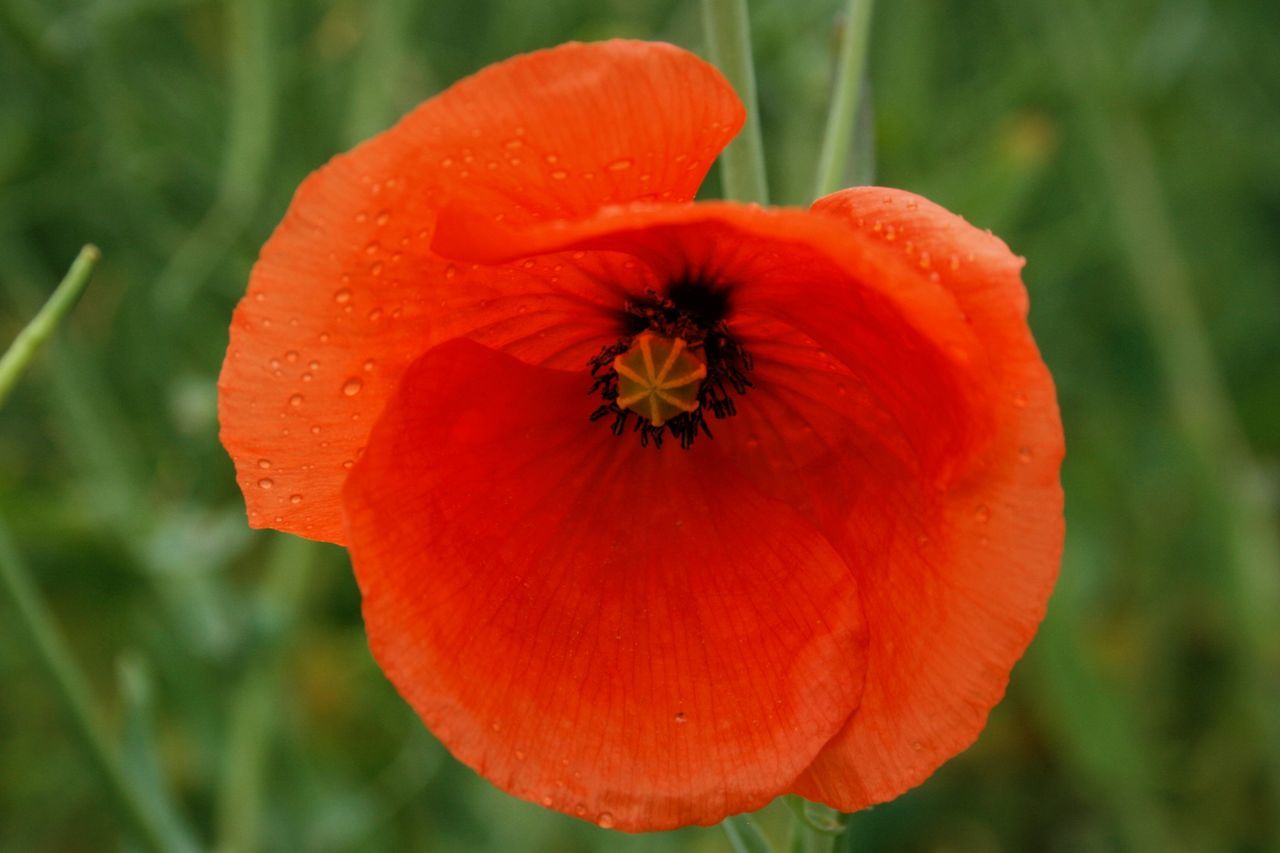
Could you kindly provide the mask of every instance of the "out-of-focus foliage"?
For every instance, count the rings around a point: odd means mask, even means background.
[[[131,774],[159,770],[202,843],[281,850],[724,851],[724,836],[706,828],[636,838],[608,832],[506,797],[450,759],[374,667],[363,640],[357,592],[341,550],[247,530],[230,465],[216,441],[215,387],[229,316],[255,254],[305,174],[454,80],[498,58],[571,39],[658,38],[701,49],[697,4],[675,0],[380,0],[0,0],[0,340],[7,342],[50,290],[82,242],[100,244],[105,258],[73,321],[0,414],[0,511],[122,735]],[[870,57],[878,182],[920,191],[1000,234],[1027,259],[1033,326],[1059,386],[1067,433],[1068,536],[1063,575],[1046,624],[979,742],[915,792],[852,818],[847,850],[1260,851],[1280,847],[1280,605],[1275,601],[1274,496],[1280,424],[1280,5],[1242,0],[994,0],[980,3],[882,2],[876,10]],[[29,653],[0,606],[0,850],[106,850],[121,833]],[[837,42],[837,1],[752,0],[754,39],[772,193],[782,203],[807,204]],[[787,811],[776,806],[760,817],[768,831],[784,834]]]

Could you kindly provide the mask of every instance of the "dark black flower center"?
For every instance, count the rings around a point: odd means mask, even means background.
[[[751,386],[752,359],[730,332],[726,321],[730,311],[731,291],[694,280],[681,280],[671,285],[663,295],[650,290],[644,297],[628,301],[619,313],[620,336],[617,342],[605,347],[589,361],[593,383],[590,393],[600,395],[604,402],[591,415],[592,421],[612,417],[611,430],[617,436],[629,431],[638,434],[643,447],[652,441],[659,449],[668,433],[686,450],[700,434],[713,438],[708,418],[717,420],[733,416],[737,410],[733,397],[745,394]],[[633,349],[641,335],[682,342],[687,351],[705,364],[706,373],[696,391],[697,408],[657,423],[641,413],[650,409],[629,404],[630,396],[619,399],[619,377],[614,361],[633,357],[639,366],[640,354]]]

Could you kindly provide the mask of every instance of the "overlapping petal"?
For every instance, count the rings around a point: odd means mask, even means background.
[[[435,343],[465,334],[536,363],[581,364],[610,334],[623,280],[610,256],[541,258],[488,269],[444,260],[429,249],[442,200],[464,198],[483,205],[489,216],[513,224],[590,215],[603,205],[645,199],[690,200],[713,158],[742,123],[742,106],[718,72],[697,58],[670,45],[616,41],[566,45],[493,65],[426,102],[390,130],[329,163],[305,180],[253,270],[248,292],[236,311],[219,386],[221,438],[234,460],[253,526],[268,526],[318,539],[342,542],[340,488],[379,413],[409,363]]]
[[[858,575],[871,638],[866,690],[856,714],[800,781],[798,792],[848,811],[891,799],[924,779],[942,763],[973,742],[1005,688],[1010,671],[1035,633],[1056,578],[1063,540],[1062,494],[1058,473],[1065,448],[1053,384],[1027,328],[1027,296],[1019,275],[1022,263],[1002,242],[925,199],[906,192],[866,188],[844,191],[817,202],[814,210],[846,225],[852,234],[881,234],[892,227],[898,238],[885,246],[899,255],[904,270],[934,281],[954,296],[982,343],[996,380],[994,436],[969,472],[936,493],[903,480],[885,498],[889,513],[900,520],[898,531],[865,530],[858,515],[823,529],[852,565],[879,565]],[[824,489],[816,477],[809,484],[816,499],[835,506],[844,500],[840,489]],[[858,475],[857,464],[846,464],[839,477]]]
[[[436,347],[413,365],[389,404],[346,488],[350,549],[361,588],[372,649],[387,675],[455,755],[518,797],[632,831],[708,822],[765,804],[803,771],[857,705],[865,641],[855,578],[817,530],[783,502],[762,495],[720,455],[654,451],[586,420],[583,373],[534,367],[464,340]]]

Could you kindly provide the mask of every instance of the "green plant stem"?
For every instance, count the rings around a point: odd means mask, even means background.
[[[224,766],[217,813],[219,850],[228,853],[246,853],[259,848],[259,831],[262,821],[264,780],[267,752],[280,694],[283,655],[307,590],[318,548],[315,543],[292,536],[276,536],[266,579],[256,604],[260,635],[252,661],[232,696]]]
[[[94,245],[86,245],[81,250],[63,279],[45,304],[28,324],[17,336],[0,360],[0,407],[2,407],[10,393],[36,353],[76,303],[89,281],[94,267],[100,257],[100,251]]]
[[[720,158],[724,197],[731,200],[766,204],[768,200],[764,155],[750,37],[749,17],[746,0],[702,0],[703,25],[710,59],[723,73],[744,103],[746,110],[746,122],[741,134],[726,147]]]
[[[11,602],[16,616],[12,623],[35,652],[40,669],[48,679],[71,724],[72,728],[118,813],[146,848],[155,851],[169,851],[189,849],[185,843],[166,832],[154,805],[134,786],[124,772],[117,753],[107,737],[101,714],[95,705],[87,680],[77,665],[35,588],[5,524],[0,520],[0,587]]]
[[[229,69],[229,107],[225,155],[216,197],[201,221],[180,244],[156,282],[153,298],[168,317],[180,312],[228,254],[257,205],[267,178],[271,149],[275,139],[277,91],[275,21],[277,4],[255,0],[231,0],[224,4],[227,17],[227,61]]]
[[[859,100],[864,88],[863,82],[874,0],[848,0],[845,17],[845,26],[836,73],[836,78],[823,139],[814,191],[814,198],[820,198],[838,189],[843,185],[847,162],[851,157],[854,141],[854,132],[859,114]]]
[[[720,825],[726,836],[734,853],[774,853],[772,846],[748,815],[737,815],[726,818]]]

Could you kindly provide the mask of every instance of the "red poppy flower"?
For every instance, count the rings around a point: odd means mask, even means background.
[[[252,523],[348,546],[359,582],[372,651],[392,682],[454,754],[507,792],[606,825],[635,831],[717,821],[791,791],[848,811],[898,796],[974,740],[1040,620],[1057,571],[1063,529],[1058,471],[1064,447],[1052,383],[1027,328],[1021,263],[1000,240],[909,192],[867,188],[836,192],[807,211],[691,201],[710,163],[743,123],[743,108],[719,73],[687,52],[659,43],[570,44],[493,65],[423,104],[396,126],[308,177],[260,258],[235,316],[219,389],[223,441],[234,460]]]

